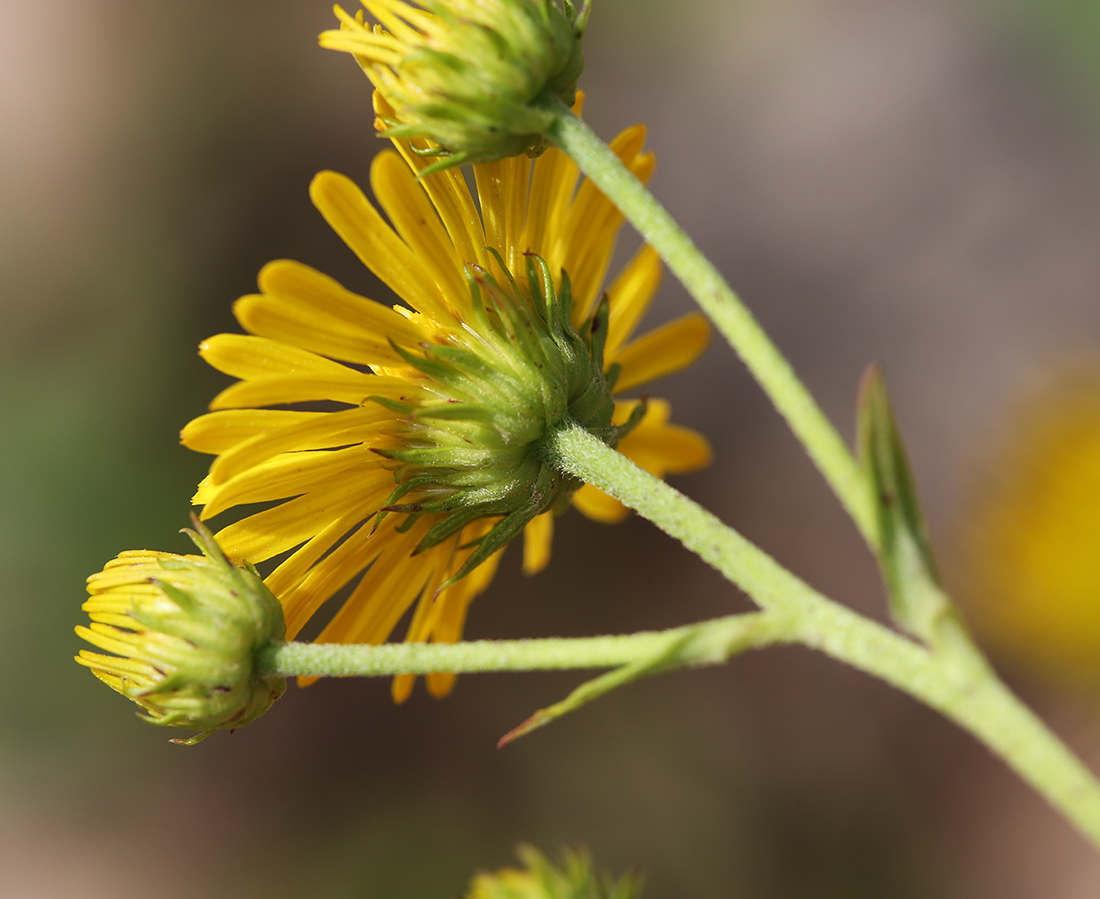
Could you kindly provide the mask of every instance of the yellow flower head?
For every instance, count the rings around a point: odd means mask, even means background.
[[[1038,673],[1094,685],[1100,684],[1100,372],[1095,369],[1073,372],[1040,393],[1023,409],[990,471],[988,488],[970,521],[968,588],[974,595],[975,616],[994,642]]]
[[[688,315],[635,340],[629,339],[657,287],[660,265],[652,250],[643,247],[604,294],[600,293],[622,217],[561,152],[552,149],[533,162],[524,156],[474,166],[477,200],[454,168],[424,176],[423,142],[397,141],[372,162],[371,183],[389,224],[354,183],[329,171],[315,177],[310,195],[323,216],[367,267],[408,304],[390,307],[356,295],[320,273],[289,260],[270,263],[259,275],[260,293],[240,298],[234,311],[248,335],[219,334],[201,345],[207,362],[240,380],[214,399],[211,412],[190,423],[182,434],[187,447],[218,455],[195,497],[207,518],[244,503],[269,506],[221,530],[217,537],[231,557],[259,562],[282,557],[265,582],[284,605],[289,640],[337,591],[351,590],[317,639],[323,642],[383,643],[414,604],[407,641],[454,641],[461,637],[468,602],[489,584],[505,543],[523,531],[525,571],[536,572],[548,562],[553,514],[571,502],[594,519],[616,521],[627,513],[615,500],[545,465],[540,447],[547,430],[572,419],[659,476],[705,465],[710,452],[699,434],[669,424],[667,402],[614,399],[612,395],[687,366],[702,352],[710,331],[700,315]],[[643,180],[654,168],[640,127],[624,132],[611,146]],[[437,696],[449,691],[454,675],[430,675],[427,686]],[[395,698],[406,697],[414,679],[404,675],[394,681]],[[391,111],[376,95],[379,115]]]
[[[284,635],[282,608],[254,571],[229,564],[208,531],[199,525],[199,533],[188,531],[204,556],[186,556],[150,551],[126,551],[88,579],[89,598],[82,607],[91,617],[90,627],[76,626],[77,635],[113,656],[82,649],[75,661],[91,669],[97,678],[139,705],[141,717],[154,724],[201,730],[192,739],[172,741],[193,744],[220,728],[237,728],[258,718],[285,690],[285,678],[261,676],[254,663],[257,652]]]
[[[431,169],[471,162],[487,162],[522,154],[537,155],[548,145],[543,137],[552,120],[550,114],[535,107],[534,102],[544,95],[556,97],[572,106],[583,65],[581,44],[588,8],[580,16],[569,0],[560,8],[556,0],[421,0],[415,5],[399,0],[361,0],[379,24],[367,26],[361,10],[354,18],[336,6],[342,28],[321,33],[321,46],[351,53],[393,110],[378,123],[384,135],[394,138],[428,138],[438,146],[425,150],[442,157]]]

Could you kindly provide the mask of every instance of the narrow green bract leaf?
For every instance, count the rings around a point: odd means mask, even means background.
[[[906,454],[902,445],[884,379],[878,366],[870,366],[864,375],[860,390],[858,421],[860,459],[873,490],[881,548],[879,562],[887,588],[891,612],[899,627],[931,645],[941,642],[941,625],[947,618],[956,619],[957,614],[941,587],[923,514]]]
[[[788,628],[784,616],[775,613],[761,612],[732,616],[719,622],[705,622],[680,629],[675,633],[667,632],[668,640],[630,663],[610,671],[582,684],[561,701],[536,712],[498,741],[499,748],[581,707],[615,689],[646,677],[676,668],[719,663],[751,648],[765,646],[783,640]]]

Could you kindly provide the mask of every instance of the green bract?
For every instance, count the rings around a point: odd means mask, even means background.
[[[141,717],[153,724],[199,730],[197,737],[174,741],[192,745],[218,729],[240,727],[261,716],[286,689],[285,678],[261,675],[254,663],[259,650],[285,635],[282,608],[251,567],[238,568],[227,560],[209,532],[196,522],[197,532],[187,531],[204,555],[187,556],[145,551],[125,552],[88,580],[89,598],[82,608],[90,614],[91,626],[75,628],[78,635],[113,656],[84,650],[75,659],[108,685],[139,704]]]
[[[503,285],[481,266],[467,267],[474,319],[469,328],[480,340],[465,347],[425,344],[416,352],[396,348],[405,360],[429,378],[439,401],[406,406],[379,397],[374,400],[405,416],[406,430],[398,436],[400,448],[378,452],[400,464],[396,470],[398,484],[385,511],[408,513],[443,513],[447,516],[424,536],[418,552],[439,543],[479,518],[500,518],[448,584],[457,581],[513,538],[538,514],[562,507],[584,482],[558,470],[546,457],[541,443],[549,431],[568,421],[576,422],[612,448],[645,414],[645,405],[639,402],[626,424],[613,426],[614,403],[611,393],[619,368],[602,369],[608,310],[606,298],[577,329],[571,322],[572,300],[568,276],[563,273],[561,289],[557,291],[544,260],[529,254],[526,291],[505,272]]]
[[[342,28],[321,33],[321,46],[352,53],[394,113],[381,119],[384,136],[401,139],[428,138],[443,158],[431,168],[443,168],[468,162],[488,162],[520,154],[537,155],[548,146],[544,135],[551,123],[551,115],[533,107],[533,101],[547,93],[572,106],[583,67],[582,38],[589,8],[579,14],[570,0],[560,6],[556,0],[419,0],[419,7],[399,0],[362,0],[363,5],[382,25],[369,28],[360,12],[354,19],[338,8]]]

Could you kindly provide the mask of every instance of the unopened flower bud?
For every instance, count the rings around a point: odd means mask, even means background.
[[[75,661],[91,669],[97,678],[137,703],[142,718],[154,724],[199,730],[194,738],[172,741],[191,745],[219,728],[238,728],[262,715],[285,690],[285,678],[265,675],[256,667],[257,652],[284,635],[283,609],[251,567],[238,568],[227,560],[209,532],[196,522],[197,532],[187,531],[204,555],[185,556],[152,551],[126,551],[88,579],[89,598],[82,607],[92,620],[90,626],[76,626],[77,635],[113,656],[82,649]]]
[[[352,53],[395,114],[380,124],[386,137],[403,139],[426,138],[438,145],[438,169],[470,162],[488,162],[525,153],[535,157],[548,146],[544,136],[552,121],[552,114],[536,107],[534,100],[547,93],[572,106],[583,65],[581,41],[589,9],[579,14],[571,0],[554,0],[418,0],[418,6],[399,0],[362,0],[363,5],[381,24],[370,27],[360,13],[353,17],[336,7],[342,28],[321,33],[321,46]]]

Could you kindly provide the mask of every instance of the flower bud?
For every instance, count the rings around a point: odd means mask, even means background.
[[[480,874],[472,881],[466,899],[636,899],[640,890],[640,878],[629,874],[616,882],[594,871],[589,854],[583,850],[563,853],[560,865],[556,865],[534,847],[519,846],[518,854],[525,865],[525,869],[505,869],[489,874]]]
[[[525,153],[535,157],[548,146],[544,136],[552,121],[552,114],[533,105],[535,100],[547,93],[572,106],[583,65],[581,42],[589,8],[579,14],[571,0],[564,0],[564,8],[553,0],[418,0],[419,6],[397,0],[362,0],[363,5],[382,25],[368,26],[361,11],[353,18],[337,6],[342,28],[321,33],[321,46],[354,54],[372,83],[394,109],[394,118],[381,122],[384,136],[401,139],[427,138],[439,146],[435,152],[443,158],[431,168],[439,169],[470,162],[488,162]]]
[[[126,551],[88,579],[89,598],[82,607],[91,617],[90,627],[76,626],[77,635],[113,656],[82,649],[76,659],[102,681],[140,706],[139,715],[152,724],[200,730],[194,738],[172,741],[192,745],[219,728],[237,728],[260,717],[285,690],[285,678],[261,674],[255,665],[258,651],[285,635],[282,607],[251,567],[238,568],[228,561],[207,529],[196,522],[197,532],[186,531],[204,554],[184,556],[152,551]]]

